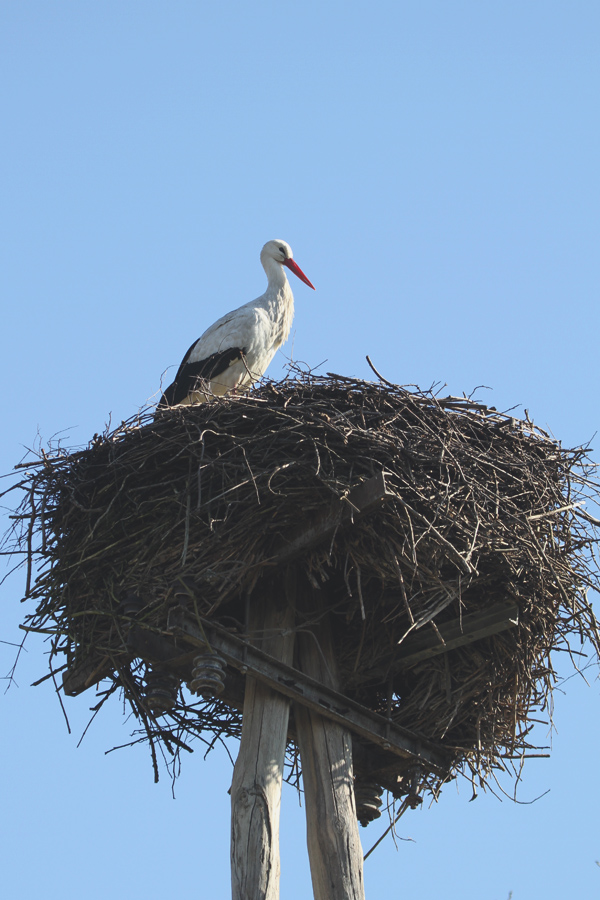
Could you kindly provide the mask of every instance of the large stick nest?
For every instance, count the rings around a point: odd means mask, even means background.
[[[111,661],[100,691],[100,703],[122,688],[147,736],[175,753],[194,735],[240,735],[241,713],[222,702],[199,702],[183,689],[176,708],[157,719],[144,706],[144,665],[127,654],[125,637],[129,621],[121,602],[132,592],[145,599],[141,625],[158,634],[164,632],[167,612],[182,584],[192,595],[197,613],[243,634],[245,602],[269,587],[275,550],[356,485],[383,470],[392,499],[380,509],[338,529],[333,538],[306,553],[297,563],[332,614],[341,680],[347,695],[450,750],[456,763],[485,781],[494,768],[509,768],[534,750],[530,733],[534,718],[548,709],[555,676],[552,654],[588,640],[596,653],[600,645],[595,619],[585,591],[598,583],[591,555],[597,540],[592,517],[582,509],[581,499],[597,494],[586,449],[567,450],[538,428],[465,398],[447,398],[334,376],[299,376],[293,380],[265,384],[249,396],[221,399],[200,407],[167,409],[154,422],[148,413],[94,439],[85,450],[44,452],[25,472],[20,543],[28,558],[27,600],[38,604],[26,617],[25,627],[50,634],[52,670],[101,659]],[[403,668],[397,661],[402,648],[417,633],[438,633],[442,624],[509,602],[517,605],[519,625]]]

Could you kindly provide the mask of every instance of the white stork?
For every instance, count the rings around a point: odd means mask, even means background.
[[[293,259],[291,247],[284,240],[270,240],[264,246],[259,257],[269,280],[265,294],[221,317],[195,341],[184,356],[173,383],[165,390],[158,405],[158,409],[179,404],[190,405],[207,401],[213,396],[246,389],[263,375],[277,350],[288,339],[294,314],[293,294],[284,269],[284,265],[310,287],[315,288]]]

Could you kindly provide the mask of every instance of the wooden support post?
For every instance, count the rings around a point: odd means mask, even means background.
[[[354,792],[351,735],[344,727],[298,704],[294,708],[305,796],[307,824],[307,839],[314,896],[315,900],[364,900],[363,869],[363,856],[358,830]],[[297,637],[297,657],[300,670],[334,689],[339,689],[337,670],[335,663],[328,619],[322,618],[317,624],[300,630]]]
[[[247,675],[243,710],[242,733],[238,757],[235,765],[231,790],[231,864],[233,900],[278,900],[280,868],[279,853],[279,820],[284,761],[287,738],[290,702],[288,698]],[[251,600],[249,629],[252,642],[286,664],[292,664],[294,648],[294,600],[281,584],[281,593]]]

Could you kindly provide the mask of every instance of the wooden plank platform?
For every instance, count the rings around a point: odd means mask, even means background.
[[[436,630],[431,629],[415,632],[408,636],[400,645],[397,652],[397,669],[405,668],[415,663],[466,645],[517,626],[519,622],[519,608],[513,601],[502,604],[497,604],[491,609],[470,614],[446,623],[436,623]]]
[[[332,502],[329,508],[317,516],[309,527],[304,527],[297,533],[287,537],[270,561],[274,566],[286,565],[311,549],[329,539],[333,539],[338,528],[352,523],[363,515],[372,512],[395,496],[387,489],[384,472],[382,471],[351,489],[346,497]]]

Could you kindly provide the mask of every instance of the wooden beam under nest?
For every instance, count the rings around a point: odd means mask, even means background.
[[[409,634],[405,640],[400,643],[396,658],[397,662],[394,668],[402,669],[419,662],[493,635],[519,625],[519,609],[514,602],[498,604],[490,609],[464,616],[445,623],[436,623],[433,629],[425,633],[420,632]]]

